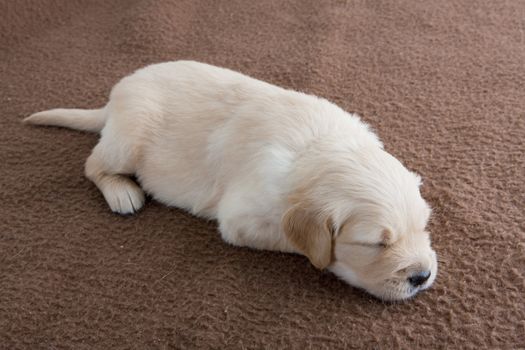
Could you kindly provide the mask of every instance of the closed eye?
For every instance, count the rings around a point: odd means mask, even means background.
[[[348,243],[348,244],[355,245],[372,248],[379,248],[383,249],[388,247],[388,246],[385,242],[374,243],[356,242]]]

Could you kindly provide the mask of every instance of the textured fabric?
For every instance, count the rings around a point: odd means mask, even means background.
[[[520,1],[297,1],[42,0],[0,0],[0,349],[202,349],[265,348],[269,349],[394,348],[481,348],[506,349],[525,348],[525,163],[525,4]],[[98,190],[83,175],[83,163],[97,141],[97,135],[55,128],[22,126],[20,119],[34,112],[55,107],[102,107],[111,88],[121,77],[146,64],[174,59],[193,59],[234,69],[269,82],[326,97],[370,123],[393,154],[424,177],[423,194],[435,210],[429,227],[441,265],[434,287],[406,303],[385,304],[325,273],[314,270],[305,257],[233,247],[221,242],[214,222],[205,222],[175,208],[168,208],[150,200],[138,215],[124,218],[111,213]]]

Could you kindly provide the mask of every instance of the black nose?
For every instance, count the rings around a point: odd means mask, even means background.
[[[408,278],[409,283],[414,287],[418,287],[425,283],[429,278],[431,276],[431,272],[429,271],[422,271],[415,274]]]

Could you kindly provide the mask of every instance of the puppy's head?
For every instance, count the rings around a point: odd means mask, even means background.
[[[435,279],[437,271],[436,255],[431,247],[429,235],[425,228],[430,215],[430,209],[419,193],[420,178],[408,170],[397,160],[379,147],[370,147],[354,151],[345,150],[325,152],[321,149],[313,152],[299,163],[294,178],[296,185],[289,199],[290,205],[282,220],[283,230],[287,238],[298,251],[307,256],[313,265],[320,269],[328,269],[352,285],[359,287],[384,300],[400,300],[408,298],[429,287]]]

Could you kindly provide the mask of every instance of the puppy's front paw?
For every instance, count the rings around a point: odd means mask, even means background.
[[[112,211],[124,215],[132,214],[136,212],[144,205],[145,199],[144,191],[134,182],[126,177],[115,175],[105,185],[103,189],[103,193],[106,200]]]

